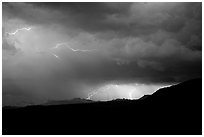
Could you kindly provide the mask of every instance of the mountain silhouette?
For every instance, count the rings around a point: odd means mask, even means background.
[[[191,134],[202,134],[202,79],[198,78],[165,88],[160,89],[151,95],[147,95],[137,100],[120,99],[104,102],[95,102],[84,100],[80,103],[73,103],[76,102],[81,102],[82,99],[77,99],[71,103],[66,101],[51,103],[44,105],[40,105],[24,107],[3,107],[2,118],[2,124],[3,134],[72,134],[77,135],[84,134],[89,135],[116,134],[114,135],[123,134],[142,134],[146,135],[151,134],[186,135]]]
[[[93,103],[94,101],[87,99],[77,98],[73,98],[75,99],[67,100],[51,100],[44,104],[42,105],[57,105],[70,104],[74,104],[89,103]]]

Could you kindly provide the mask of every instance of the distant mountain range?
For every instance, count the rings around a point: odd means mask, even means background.
[[[78,98],[73,98],[75,99],[67,100],[51,100],[44,104],[42,105],[60,105],[69,104],[73,104],[88,103],[93,103],[94,101],[86,99]]]
[[[152,98],[159,100],[157,99],[162,99],[163,101],[167,101],[167,99],[171,99],[170,96],[172,96],[172,98],[175,98],[176,95],[178,99],[179,96],[183,97],[184,95],[189,97],[187,98],[179,98],[183,100],[185,99],[189,99],[193,97],[194,96],[202,96],[198,94],[200,93],[196,93],[195,95],[191,92],[194,91],[196,88],[197,90],[196,84],[201,84],[202,80],[200,79],[194,79],[192,80],[191,80],[181,83],[177,85],[173,85],[168,87],[162,88],[161,88],[151,95],[145,95],[139,99],[134,99],[137,100],[143,100],[148,98],[149,99],[154,99]],[[42,104],[45,105],[58,105],[73,104],[88,103],[101,102],[105,102],[103,101],[94,101],[89,99],[77,98],[73,98],[75,99],[67,100],[51,100],[46,103]],[[127,99],[123,98],[125,99],[116,99],[110,101],[131,101],[132,100]],[[166,96],[168,97],[166,98],[164,98]],[[107,101],[107,102],[111,102],[109,101]],[[179,89],[179,93],[178,91]]]
[[[43,105],[39,105],[14,108],[3,107],[2,118],[2,122],[3,134],[73,134],[77,135],[82,134],[90,135],[112,134],[116,135],[121,134],[125,135],[128,134],[161,134],[173,135],[178,134],[186,135],[193,134],[202,134],[202,78],[187,81],[173,86],[160,89],[151,95],[146,95],[137,100],[119,99],[103,102],[94,102],[90,100],[82,99],[77,98],[69,101],[51,101]]]

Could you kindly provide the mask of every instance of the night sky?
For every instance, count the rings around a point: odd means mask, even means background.
[[[194,78],[201,77],[202,71],[202,3],[2,3],[2,84],[2,91],[3,105],[26,105],[32,103],[42,103],[51,100],[62,100],[76,98],[85,98],[95,100],[109,100],[119,98],[137,99],[146,94],[151,94],[159,88]]]

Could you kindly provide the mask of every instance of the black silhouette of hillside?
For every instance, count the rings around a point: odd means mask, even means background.
[[[138,100],[130,100],[122,99],[104,102],[98,102],[74,104],[31,106],[19,108],[4,107],[2,114],[2,122],[3,134],[78,134],[76,135],[85,134],[100,134],[146,134],[144,135],[152,134],[185,134],[202,134],[202,79],[195,79],[193,80],[187,81],[180,84],[165,88],[159,90],[152,95],[146,96]]]
[[[53,100],[49,101],[43,105],[57,105],[70,104],[74,104],[89,103],[93,103],[94,101],[88,99],[74,98],[75,99],[67,100],[59,100],[61,101],[57,100]]]

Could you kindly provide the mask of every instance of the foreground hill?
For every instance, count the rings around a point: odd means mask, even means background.
[[[57,104],[37,106],[31,106],[19,108],[3,108],[2,121],[3,134],[202,134],[202,79],[194,79],[180,84],[165,88],[159,90],[152,95],[146,96],[138,100],[116,100],[104,102],[81,103],[77,104]]]

